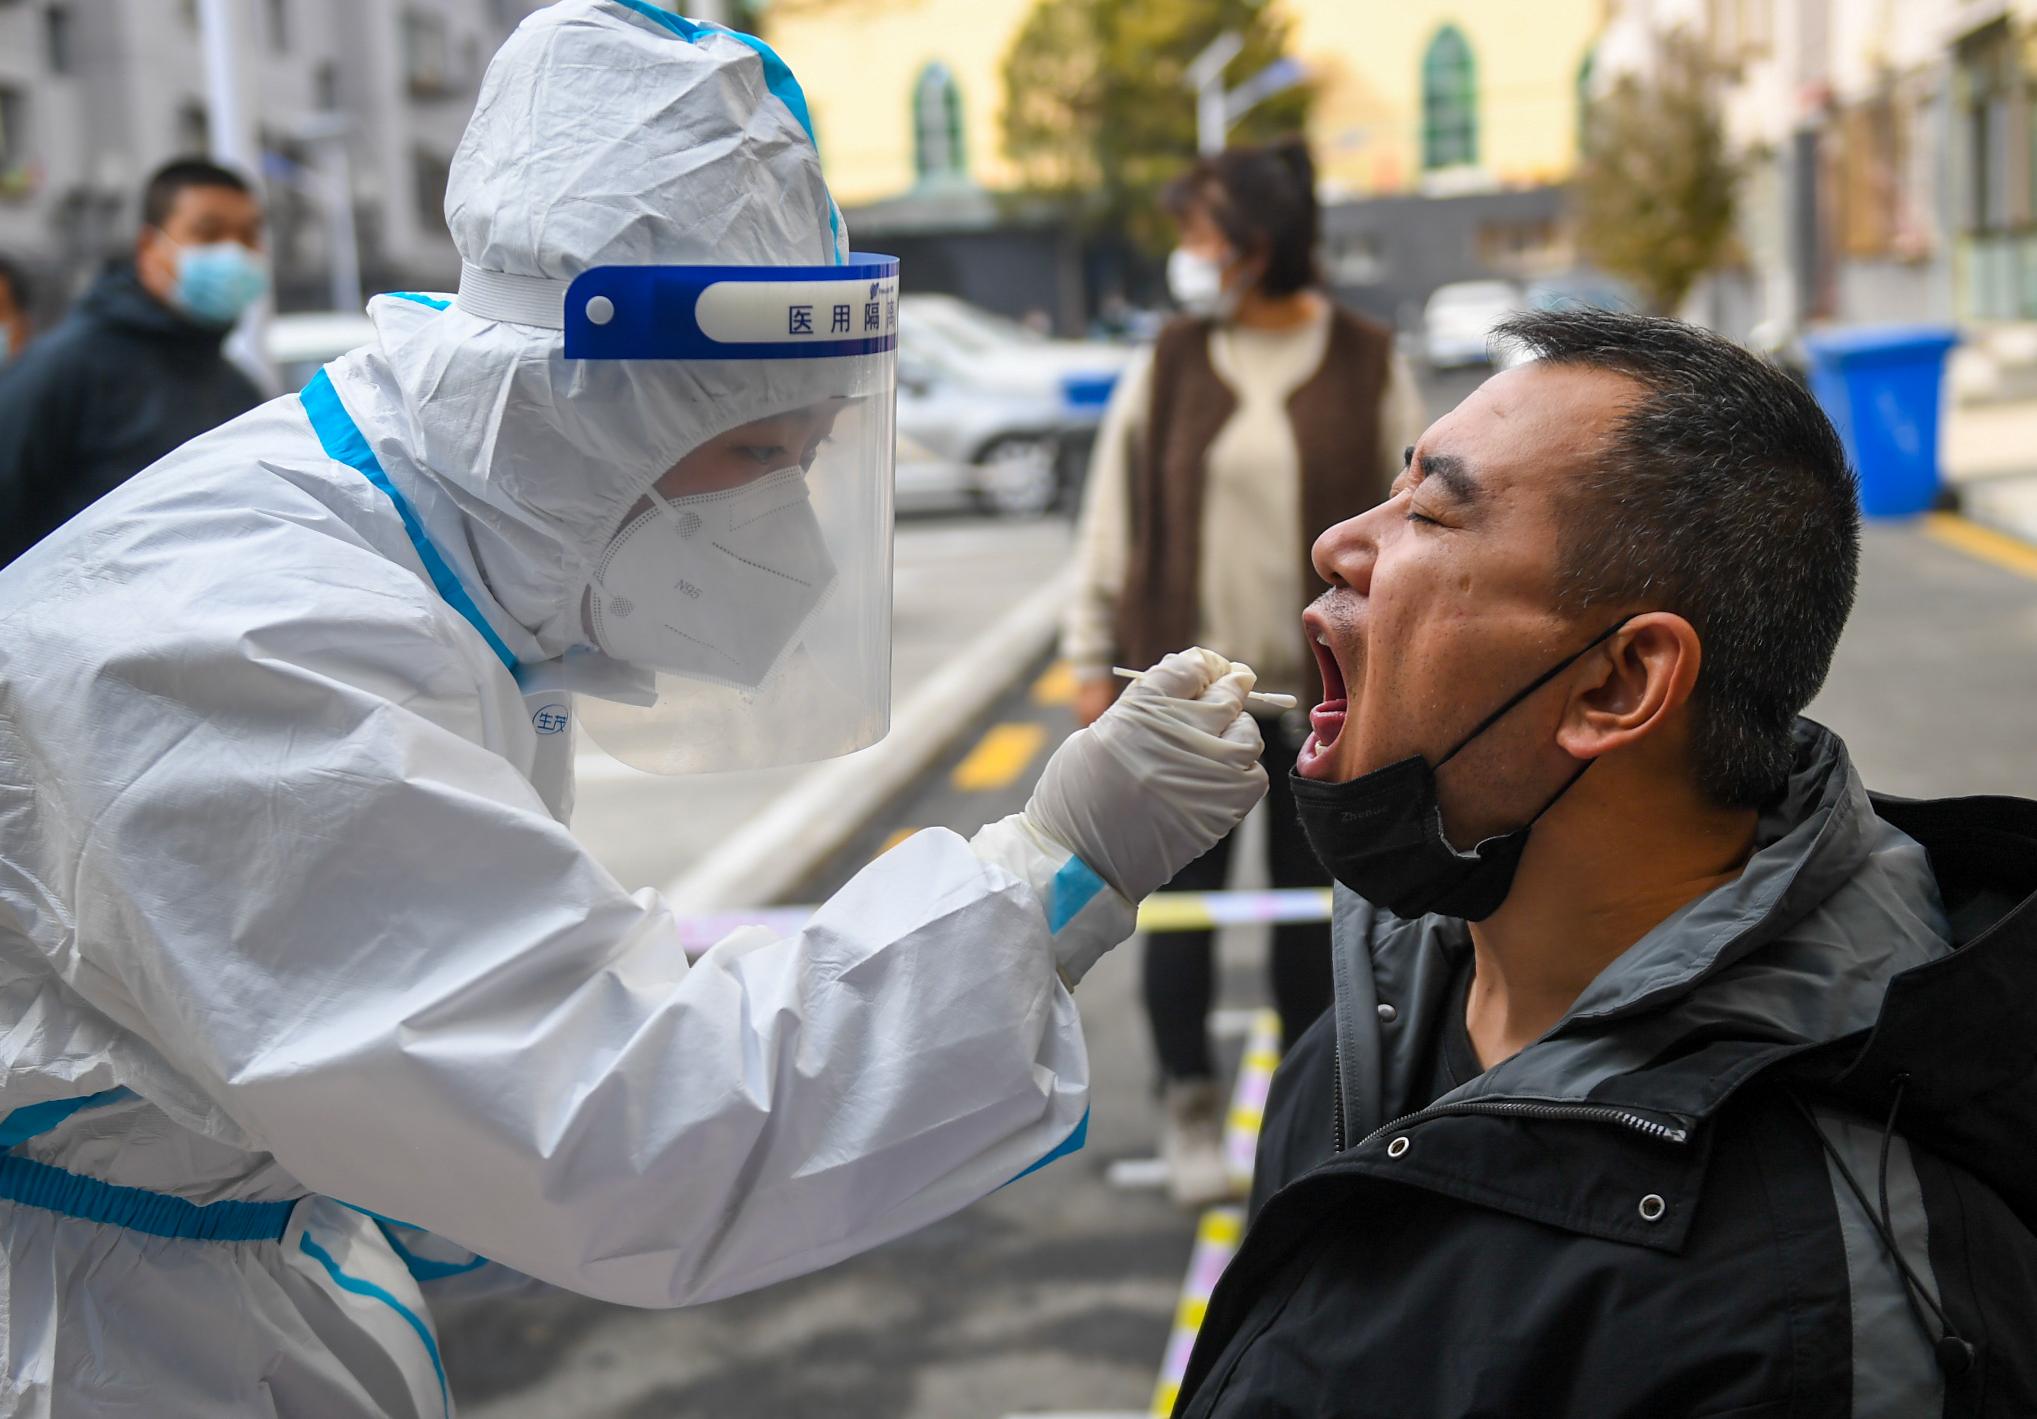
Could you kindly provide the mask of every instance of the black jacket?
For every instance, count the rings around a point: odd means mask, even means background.
[[[196,323],[161,303],[142,287],[130,262],[108,266],[65,321],[0,369],[0,566],[12,560],[88,505],[181,444],[255,406],[262,397],[252,381],[220,353],[230,327]]]
[[[1335,917],[1337,1006],[1300,1040],[1276,1076],[1261,1145],[1256,1218],[1209,1305],[1175,1413],[1188,1416],[1712,1416],[1765,1419],[1884,1415],[2037,1416],[2037,803],[1997,798],[1912,802],[1868,797],[1835,735],[1806,722],[1788,798],[1763,818],[1759,848],[1740,878],[1681,909],[1614,962],[1542,1041],[1404,1118],[1444,1017],[1452,954],[1470,949],[1461,921],[1401,921],[1340,890]],[[1908,1294],[1883,1233],[1892,1238],[1931,1300]]]

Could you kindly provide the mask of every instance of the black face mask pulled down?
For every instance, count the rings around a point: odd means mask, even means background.
[[[1595,761],[1586,760],[1522,827],[1484,839],[1468,852],[1455,850],[1445,835],[1434,773],[1519,704],[1621,628],[1624,618],[1515,694],[1465,736],[1433,766],[1418,754],[1344,783],[1321,782],[1290,771],[1293,795],[1303,829],[1320,863],[1340,884],[1405,920],[1432,913],[1479,921],[1495,913],[1508,895],[1531,829]]]

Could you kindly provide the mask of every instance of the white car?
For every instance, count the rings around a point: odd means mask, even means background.
[[[1523,308],[1523,293],[1509,281],[1483,280],[1451,283],[1438,287],[1425,304],[1422,322],[1421,353],[1432,370],[1490,363],[1489,339],[1494,326]]]
[[[897,488],[901,510],[965,505],[1000,515],[1030,517],[1072,505],[1111,389],[1133,352],[1130,346],[1050,338],[953,296],[909,293],[900,300]]]

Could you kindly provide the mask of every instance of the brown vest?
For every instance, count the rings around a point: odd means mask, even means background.
[[[1220,378],[1209,355],[1210,320],[1183,318],[1164,328],[1156,344],[1151,373],[1151,402],[1144,438],[1135,440],[1128,462],[1129,543],[1126,579],[1117,614],[1117,645],[1130,664],[1141,668],[1193,642],[1198,622],[1206,460],[1209,448],[1236,408],[1236,397]],[[1378,466],[1380,406],[1393,342],[1389,331],[1355,314],[1333,306],[1326,352],[1320,368],[1291,395],[1287,405],[1297,442],[1302,483],[1300,546],[1306,604],[1321,587],[1309,554],[1318,533],[1383,501],[1397,470]]]

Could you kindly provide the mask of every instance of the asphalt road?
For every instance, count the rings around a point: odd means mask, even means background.
[[[940,1419],[1045,1412],[1141,1412],[1148,1404],[1191,1242],[1193,1221],[1156,1193],[1112,1189],[1103,1178],[1110,1161],[1148,1155],[1154,1146],[1153,1063],[1136,997],[1137,940],[1107,957],[1080,989],[1096,1084],[1089,1146],[943,1223],[860,1259],[756,1295],[674,1313],[625,1310],[562,1294],[474,1305],[439,1316],[446,1365],[466,1419],[671,1419],[825,1415],[833,1419]],[[2011,792],[2037,796],[2037,742],[2029,707],[2037,698],[2037,579],[1952,544],[1941,530],[1914,525],[1870,529],[1860,600],[1826,690],[1811,711],[1847,737],[1869,785],[1904,793]],[[1058,681],[1044,664],[1028,668],[999,702],[807,886],[823,892],[903,831],[938,823],[964,832],[1019,805],[1052,744],[1071,726]],[[1224,946],[1223,1002],[1254,1005],[1265,998],[1251,933],[1234,933]],[[1005,533],[984,524],[968,534],[992,542]]]

